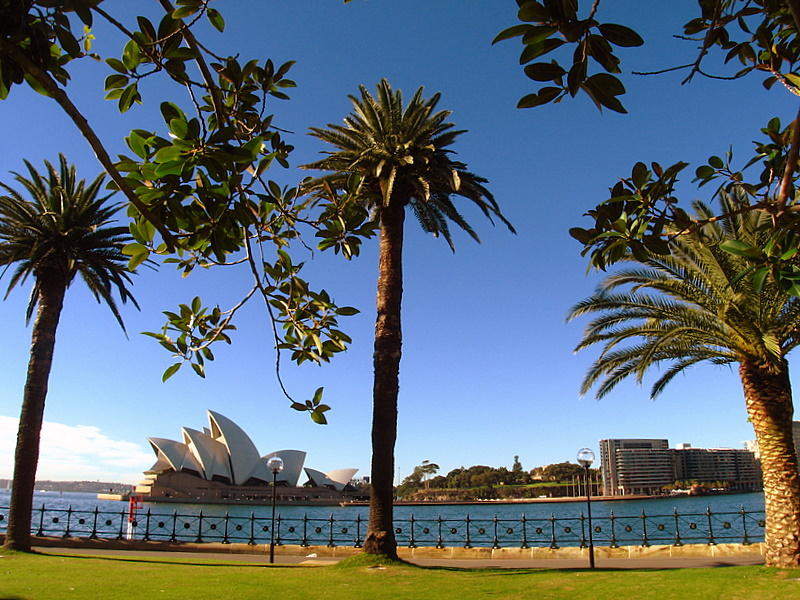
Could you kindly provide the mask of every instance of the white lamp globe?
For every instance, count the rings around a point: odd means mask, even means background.
[[[578,451],[577,456],[577,460],[580,465],[587,468],[594,462],[595,457],[594,453],[591,449],[587,448],[583,448]]]
[[[267,468],[274,474],[280,473],[284,467],[284,462],[279,456],[274,456],[267,460]]]

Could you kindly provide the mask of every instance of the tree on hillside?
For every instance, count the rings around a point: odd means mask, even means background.
[[[0,182],[0,277],[12,268],[6,293],[32,279],[33,286],[26,314],[28,322],[35,312],[28,370],[24,389],[15,454],[13,482],[4,548],[29,551],[33,495],[39,452],[39,443],[57,330],[66,291],[78,275],[97,300],[107,305],[124,331],[124,325],[114,297],[115,292],[123,303],[129,300],[137,305],[129,290],[130,279],[122,249],[131,239],[126,227],[112,225],[120,204],[108,203],[110,195],[99,195],[104,179],[103,174],[87,185],[84,180],[77,180],[75,170],[61,154],[58,169],[45,160],[46,172],[43,176],[29,162],[25,162],[29,176],[14,173],[19,189]]]
[[[753,424],[760,451],[765,493],[767,558],[770,564],[796,565],[800,559],[800,481],[791,428],[793,407],[786,355],[800,343],[800,299],[786,294],[774,281],[766,281],[758,288],[749,278],[741,277],[748,261],[721,248],[726,240],[746,244],[760,244],[764,235],[759,226],[763,213],[746,212],[704,225],[701,230],[673,238],[669,255],[654,255],[644,260],[630,256],[626,262],[642,264],[608,275],[597,292],[571,309],[570,318],[594,314],[577,349],[602,345],[601,355],[590,368],[580,390],[585,393],[597,384],[597,397],[602,397],[628,376],[641,382],[647,370],[662,365],[666,367],[651,389],[651,397],[656,397],[676,375],[699,363],[738,364],[749,419]],[[697,202],[697,218],[711,220],[715,215],[702,204]],[[725,200],[722,212],[731,213],[736,204]]]
[[[582,478],[584,475],[584,469],[580,465],[568,462],[562,462],[564,463],[551,464],[544,467],[542,473],[544,479],[556,482],[561,482],[568,481],[574,478]]]
[[[698,188],[714,183],[712,198],[724,193],[731,200],[727,215],[691,216],[676,197],[676,183],[688,163],[681,161],[668,166],[640,161],[633,166],[630,176],[617,180],[610,188],[609,196],[586,214],[594,221],[588,228],[574,227],[569,233],[583,245],[583,254],[590,254],[592,266],[602,269],[617,262],[634,259],[644,263],[669,254],[676,248],[669,240],[694,233],[718,219],[750,211],[762,215],[758,226],[763,233],[750,241],[724,240],[718,248],[741,258],[741,276],[748,277],[757,293],[770,281],[784,294],[800,296],[800,215],[796,185],[800,139],[800,117],[786,128],[774,117],[762,131],[768,139],[756,144],[753,156],[741,166],[733,161],[733,152],[711,157],[694,171]],[[644,43],[639,33],[624,25],[603,22],[601,1],[570,0],[517,0],[519,23],[499,33],[494,42],[519,37],[523,45],[520,61],[528,77],[544,86],[520,99],[520,108],[541,106],[585,93],[600,109],[626,112],[620,100],[626,91],[619,77],[622,65],[614,47],[635,47]],[[670,65],[661,71],[685,71],[684,84],[696,77],[735,79],[762,72],[764,88],[785,89],[800,96],[800,0],[698,0],[698,13],[685,23],[681,37],[697,45],[696,59],[680,65]],[[781,517],[769,515],[775,504],[769,504],[767,521],[776,524],[768,535],[768,564],[779,566],[800,566],[800,520],[788,529],[776,523]],[[759,366],[775,371],[774,390],[760,390],[781,397],[783,405],[771,412],[771,424],[777,432],[789,428],[793,410],[787,381],[782,381],[781,351],[770,340],[771,362]],[[781,477],[764,482],[768,494],[785,495],[788,506],[799,506],[798,473],[789,460]],[[719,51],[731,70],[723,74],[708,66],[707,58]],[[755,390],[745,385],[745,393],[749,407]]]
[[[396,438],[398,381],[401,347],[402,250],[406,208],[412,211],[424,231],[443,238],[454,248],[448,221],[453,222],[477,241],[478,236],[456,208],[452,198],[459,197],[471,201],[488,219],[497,218],[513,231],[485,184],[486,180],[467,171],[464,163],[452,159],[449,147],[463,131],[454,130],[447,111],[435,111],[440,97],[438,93],[426,100],[420,87],[404,107],[401,91],[394,91],[385,79],[377,85],[377,99],[362,85],[359,97],[350,96],[354,111],[344,119],[344,125],[328,125],[328,129],[312,128],[312,134],[335,148],[323,159],[304,167],[330,173],[306,183],[305,189],[323,199],[338,195],[344,205],[369,214],[380,226],[380,248],[375,337],[372,437],[371,493],[369,527],[364,546],[365,552],[395,557],[396,549],[392,519],[394,448]]]

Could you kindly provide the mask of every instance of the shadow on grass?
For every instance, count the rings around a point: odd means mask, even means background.
[[[217,562],[213,561],[195,562],[187,560],[183,560],[179,557],[172,559],[162,559],[151,557],[138,557],[138,558],[118,556],[70,554],[55,554],[39,552],[38,555],[59,558],[67,558],[83,560],[97,560],[115,562],[158,564],[181,566],[210,567],[262,568],[266,567],[278,569],[285,569],[304,565],[278,564],[243,562]]]

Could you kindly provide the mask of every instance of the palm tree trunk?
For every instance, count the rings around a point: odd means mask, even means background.
[[[369,524],[364,546],[365,553],[384,555],[393,558],[397,557],[396,541],[393,528],[393,503],[394,451],[397,427],[397,407],[399,366],[401,355],[402,246],[403,247],[404,204],[395,201],[381,212],[379,271],[377,294],[377,316],[375,329],[371,484]]]
[[[57,329],[66,288],[63,277],[49,277],[44,275],[39,277],[38,309],[32,332],[31,348],[18,431],[8,523],[4,545],[7,549],[31,551],[31,524],[36,471],[39,456],[40,436]]]
[[[748,414],[754,428],[759,450],[764,483],[766,522],[765,531],[766,565],[778,567],[800,567],[800,477],[798,473],[798,458],[794,447],[792,435],[793,404],[787,363],[783,361],[777,368],[742,361],[739,369],[744,391]]]

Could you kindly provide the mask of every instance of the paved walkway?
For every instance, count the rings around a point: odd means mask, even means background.
[[[68,548],[36,547],[36,551],[51,555],[92,556],[133,560],[145,558],[149,560],[168,559],[195,560],[203,562],[238,563],[257,565],[268,565],[268,556],[263,554],[251,554],[134,550],[101,549],[95,548]],[[756,556],[734,556],[728,557],[677,558],[597,559],[595,568],[610,569],[661,569],[715,567],[755,565],[763,564],[763,558]],[[588,561],[572,559],[542,559],[538,560],[526,559],[491,560],[481,559],[439,559],[417,558],[412,563],[422,566],[431,566],[457,568],[572,569],[588,569]],[[278,554],[275,558],[275,564],[317,566],[337,563],[342,558],[318,557],[313,554],[305,556]]]

